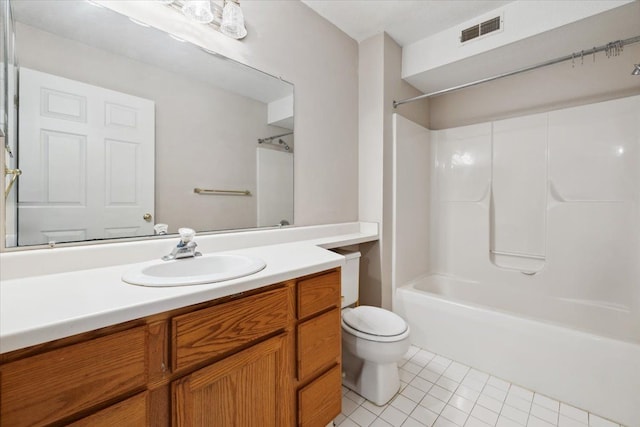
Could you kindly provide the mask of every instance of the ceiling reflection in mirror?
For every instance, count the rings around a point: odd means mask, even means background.
[[[22,171],[6,199],[6,247],[145,236],[176,232],[179,227],[189,227],[202,232],[293,224],[293,85],[282,80],[180,40],[154,28],[140,26],[120,14],[84,1],[11,1],[13,22],[5,20],[8,42],[14,33],[16,61],[6,60],[7,99],[16,99],[15,105],[7,107],[7,168]],[[148,7],[166,7],[157,2]]]

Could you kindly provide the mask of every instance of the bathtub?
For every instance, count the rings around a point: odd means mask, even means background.
[[[585,301],[518,294],[507,288],[460,280],[446,276],[436,274],[424,276],[396,289],[393,309],[410,323],[413,344],[490,373],[511,382],[629,426],[640,426],[640,341],[637,334],[637,323],[628,311],[621,307]]]

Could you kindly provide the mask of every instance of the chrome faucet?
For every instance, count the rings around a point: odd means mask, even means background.
[[[187,228],[180,228],[178,231],[180,235],[180,242],[173,249],[171,253],[162,257],[162,260],[166,261],[179,259],[184,258],[200,256],[202,255],[200,252],[196,251],[197,243],[193,239],[196,233],[193,229]]]

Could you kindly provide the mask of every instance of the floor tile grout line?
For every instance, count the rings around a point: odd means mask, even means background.
[[[535,396],[539,395],[554,401],[558,402],[558,411],[554,410],[538,403],[538,406],[555,413],[555,427],[559,426],[560,422],[560,416],[562,415],[571,420],[582,424],[582,421],[572,416],[561,413],[561,408],[563,404],[576,409],[585,413],[587,417],[587,427],[591,425],[592,419],[602,419],[612,423],[613,427],[626,427],[621,424],[604,417],[601,417],[586,410],[521,386],[470,366],[465,365],[459,362],[418,347],[415,347],[419,350],[414,351],[411,358],[405,360],[405,364],[409,362],[421,351],[425,351],[433,355],[424,365],[413,362],[412,363],[422,368],[415,374],[406,370],[411,375],[411,379],[407,382],[402,381],[404,384],[391,400],[396,399],[399,394],[416,405],[409,415],[395,406],[393,408],[401,413],[406,417],[402,424],[406,423],[410,418],[418,422],[422,422],[410,416],[417,407],[421,406],[435,414],[435,412],[421,405],[422,401],[428,395],[444,404],[443,408],[437,415],[432,425],[442,418],[457,425],[458,424],[441,414],[448,406],[452,406],[465,414],[465,420],[464,425],[468,422],[475,407],[479,406],[496,414],[496,412],[478,403],[478,401],[486,389],[487,385],[491,385],[495,388],[505,393],[504,400],[500,400],[487,393],[485,396],[501,402],[500,411],[497,413],[498,417],[494,426],[502,416],[514,422],[519,424],[519,422],[505,415],[504,410],[507,405],[511,408],[527,414],[527,425],[532,418],[551,424],[544,419],[532,414]],[[467,413],[454,406],[449,404],[460,388],[463,382],[470,374],[471,370],[482,373],[487,376],[487,380],[483,382],[482,389],[478,391],[470,387],[466,386],[479,396],[474,400],[470,412]],[[512,395],[517,398],[526,402],[529,410],[525,411],[519,407],[513,406],[506,402],[514,386],[532,393],[532,397],[531,401],[516,394]],[[430,371],[437,374],[434,383],[420,376],[421,372],[426,369],[432,361],[445,368],[440,374],[435,371]],[[444,374],[454,362],[467,368],[467,371],[460,381],[454,379]],[[401,393],[410,385],[426,395],[421,400],[417,402],[413,399]],[[350,396],[346,396],[349,390],[342,394],[357,406],[348,417],[342,413],[341,414],[344,418],[341,423],[345,422],[348,418],[353,424],[360,425],[351,418],[352,414],[368,400],[365,399],[360,403],[353,400]],[[445,401],[438,397],[428,393],[437,385],[451,394]],[[425,391],[414,386],[410,383],[418,377],[432,385]],[[375,417],[372,423],[380,420],[388,424],[386,420],[380,416],[392,404],[388,403],[384,407],[379,415],[374,413],[363,406],[363,408]],[[455,383],[456,387],[452,390],[437,383],[442,377]],[[489,384],[492,377],[502,381],[508,385],[505,391],[492,384]],[[434,361],[439,356],[448,361],[446,366],[438,361]],[[458,395],[470,401],[472,401],[464,396]]]
[[[451,399],[455,394],[456,390],[457,391],[461,384],[461,380],[460,382],[457,382],[457,385],[454,391],[451,392],[451,394],[445,403],[445,407],[442,409],[438,415],[438,416],[434,421],[433,425],[435,425],[435,424],[440,417],[452,422],[454,421],[450,420],[444,416],[442,416],[442,412],[446,409],[446,407]],[[470,415],[470,413],[468,414],[466,414],[465,422],[463,423],[463,427],[464,425],[468,419]],[[446,369],[440,376],[438,379],[438,380],[443,377],[447,378],[449,377],[444,376],[444,372],[446,372]],[[434,382],[434,386],[437,385],[437,380],[435,384]],[[450,366],[453,361],[453,360],[451,361],[449,365]],[[455,421],[454,424],[456,424]],[[466,378],[466,373],[465,376]]]

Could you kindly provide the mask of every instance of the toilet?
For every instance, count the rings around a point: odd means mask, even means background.
[[[368,306],[348,307],[358,301],[359,269],[360,252],[355,251],[334,250],[346,257],[346,264],[342,271],[342,357],[343,385],[380,407],[389,402],[398,391],[400,386],[398,363],[409,349],[409,326],[400,316],[382,308]]]

